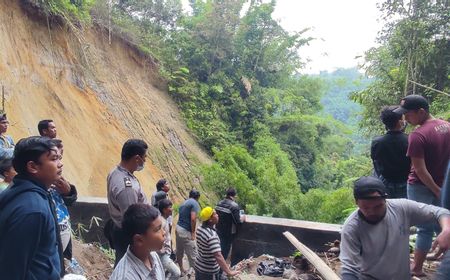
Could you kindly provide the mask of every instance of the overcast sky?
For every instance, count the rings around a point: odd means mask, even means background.
[[[375,45],[375,40],[377,33],[383,27],[381,21],[378,21],[380,13],[375,5],[382,0],[277,0],[277,6],[273,17],[278,20],[285,29],[289,31],[300,31],[306,28],[312,28],[304,35],[316,38],[311,44],[300,49],[301,58],[309,58],[310,61],[302,71],[306,73],[317,73],[323,70],[331,71],[341,67],[346,68],[356,66],[363,60],[354,58],[357,56],[362,56],[364,52]],[[184,8],[188,8],[188,0],[182,0]]]
[[[322,70],[326,70],[331,71],[340,67],[350,67],[355,66],[359,63],[354,57],[363,55],[364,52],[375,45],[375,40],[377,33],[382,27],[382,23],[378,21],[380,14],[376,6],[377,0],[278,0],[276,9],[273,17],[280,20],[283,27],[289,31],[299,31],[308,27],[312,28],[306,35],[316,38],[309,46],[303,47],[300,51],[302,57],[307,57],[312,60],[307,65],[303,72],[312,73],[317,73]]]

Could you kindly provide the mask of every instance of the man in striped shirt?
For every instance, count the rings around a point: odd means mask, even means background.
[[[205,207],[200,213],[199,217],[203,224],[197,229],[197,240],[198,254],[195,263],[195,280],[220,280],[220,268],[229,276],[235,276],[240,272],[230,269],[230,268],[223,257],[221,252],[220,241],[214,227],[219,222],[219,218],[215,210],[210,207]]]
[[[122,224],[122,229],[131,242],[125,254],[118,263],[109,280],[165,280],[164,270],[159,257],[155,251],[159,250],[163,247],[164,237],[163,220],[159,212],[156,208],[145,203],[137,203],[128,207],[123,217]]]

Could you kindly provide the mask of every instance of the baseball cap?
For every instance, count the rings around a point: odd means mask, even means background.
[[[420,95],[409,95],[405,97],[401,100],[401,102],[400,107],[392,111],[399,114],[404,114],[412,110],[418,110],[422,108],[423,109],[428,112],[429,110],[429,105],[427,99]]]
[[[214,212],[214,209],[212,207],[206,206],[208,207],[203,208],[200,213],[199,216],[200,221],[204,222],[210,219]]]
[[[387,197],[386,188],[382,181],[379,179],[375,177],[371,176],[364,176],[357,179],[354,183],[354,198],[357,199],[368,199],[385,198]],[[374,192],[378,192],[380,195],[379,197],[369,196]]]

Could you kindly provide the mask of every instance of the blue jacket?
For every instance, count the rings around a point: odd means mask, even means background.
[[[63,270],[62,261],[61,243],[57,226],[54,208],[51,201],[50,195],[45,187],[36,182],[31,179],[18,175],[13,181],[13,185],[0,194],[0,274],[2,279],[15,280],[40,280],[44,279],[53,280],[59,280]]]

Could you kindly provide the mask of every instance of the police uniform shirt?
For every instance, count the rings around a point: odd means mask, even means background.
[[[119,165],[110,172],[107,178],[107,193],[109,213],[114,223],[117,227],[121,228],[122,218],[125,212],[130,205],[137,203],[147,203],[147,199],[142,189],[138,180],[134,175],[124,168]]]

